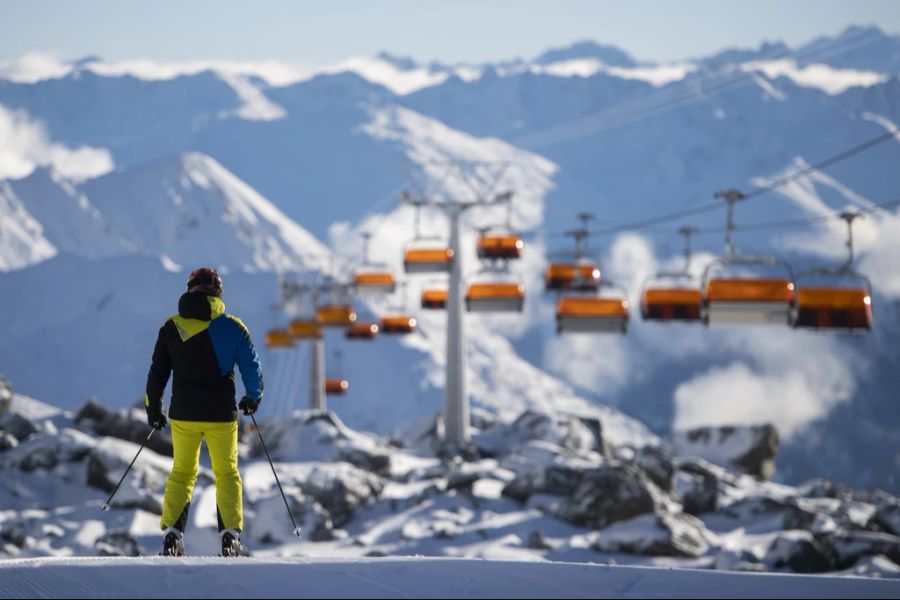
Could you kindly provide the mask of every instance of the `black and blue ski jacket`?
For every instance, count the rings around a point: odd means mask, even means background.
[[[176,420],[220,422],[237,420],[235,396],[234,365],[239,367],[247,396],[261,399],[263,391],[263,381],[259,357],[251,340],[249,330],[239,318],[225,313],[225,305],[219,297],[199,292],[186,292],[179,300],[179,313],[167,319],[160,329],[153,354],[147,382],[145,401],[148,410],[161,411],[162,398],[170,373],[174,373],[169,417]]]

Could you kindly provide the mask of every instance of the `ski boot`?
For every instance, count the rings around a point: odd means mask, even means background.
[[[234,529],[224,529],[219,533],[222,547],[221,553],[223,557],[228,557],[249,556],[249,553],[242,543],[240,536],[240,532]]]
[[[164,543],[162,554],[164,556],[170,556],[181,557],[185,555],[185,552],[183,538],[183,531],[170,527],[165,530]]]

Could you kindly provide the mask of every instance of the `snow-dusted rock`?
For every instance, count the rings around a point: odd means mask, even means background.
[[[331,411],[296,411],[290,417],[260,424],[268,448],[273,460],[288,461],[341,461],[350,463],[364,470],[380,474],[387,474],[391,467],[391,446],[385,441],[373,435],[355,431],[349,428]],[[258,436],[254,434],[251,439],[250,456],[255,457],[265,456]]]
[[[878,504],[875,513],[872,518],[872,522],[882,530],[895,535],[900,535],[900,503],[888,500],[884,500]]]
[[[272,490],[270,494],[254,499],[245,510],[245,529],[243,533],[246,538],[262,544],[284,543],[294,539],[282,497],[277,491]],[[330,516],[319,503],[304,495],[299,489],[290,486],[284,491],[293,517],[301,528],[303,538],[315,542],[335,540],[334,526]]]
[[[34,436],[8,452],[4,456],[3,465],[10,468],[16,468],[22,471],[29,472],[38,469],[48,470],[56,468],[59,464],[77,463],[85,458],[97,444],[96,440],[90,436],[73,429],[64,429],[57,434],[45,434]]]
[[[112,502],[112,506],[127,508],[138,508],[156,514],[162,514],[162,494],[171,466],[171,460],[153,453],[145,449],[123,482]],[[87,459],[86,483],[107,493],[112,491],[139,449],[138,445],[114,438],[103,438],[90,452]],[[208,475],[203,478],[208,482]]]
[[[8,411],[0,415],[0,431],[8,433],[21,442],[39,430],[36,424],[29,419],[13,411]]]
[[[140,444],[145,443],[148,448],[161,455],[173,456],[171,434],[169,430],[155,431],[151,438],[147,440],[150,430],[146,417],[145,411],[140,409],[125,409],[118,411],[113,411],[103,406],[93,399],[89,399],[75,414],[74,421],[81,427],[89,428],[98,435],[112,437]]]
[[[704,555],[709,547],[710,533],[702,522],[694,516],[682,513],[668,514],[664,513],[657,515],[645,515],[610,525],[600,531],[593,544],[594,549],[604,552],[668,556],[698,557]]]
[[[576,524],[602,528],[609,524],[656,511],[663,503],[663,494],[643,473],[631,465],[623,464],[611,464],[586,471],[571,497],[560,505],[559,516]]]
[[[384,488],[384,481],[375,474],[369,473],[352,465],[351,464],[336,464],[316,466],[300,485],[304,494],[316,500],[330,514],[335,527],[341,527],[351,519],[355,510],[371,503],[379,498]]]
[[[867,556],[884,555],[895,563],[900,565],[900,537],[885,533],[859,531],[847,532],[842,531],[823,539],[823,543],[829,544],[832,548],[838,568],[850,568],[861,558]]]
[[[18,441],[15,436],[7,432],[0,432],[0,452],[8,450],[14,448],[18,445]]]
[[[529,442],[537,440],[551,443],[574,454],[586,454],[593,451],[603,451],[605,447],[603,442],[601,425],[599,419],[587,419],[561,414],[552,414],[533,410],[529,410],[522,413],[511,423],[500,422],[484,431],[473,436],[473,441],[485,454],[498,457],[506,455]]]
[[[140,544],[136,538],[126,531],[111,531],[99,537],[94,544],[100,556],[141,556],[141,551]]]
[[[835,563],[831,552],[808,531],[794,530],[780,533],[772,542],[764,558],[764,562],[772,569],[789,569],[797,573],[818,573],[835,569]]]
[[[685,431],[673,432],[672,443],[675,453],[680,456],[691,457],[699,457],[714,463],[739,469],[749,474],[767,479],[774,473],[774,461],[779,445],[778,432],[772,424],[760,424],[762,425],[702,427]]]

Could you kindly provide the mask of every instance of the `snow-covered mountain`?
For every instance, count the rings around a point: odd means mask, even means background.
[[[636,64],[623,52],[594,44],[578,44],[531,59],[476,65],[426,65],[387,55],[304,73],[251,64],[113,64],[95,58],[68,65],[3,66],[0,104],[43,124],[49,141],[70,148],[86,146],[107,151],[118,170],[74,187],[116,233],[152,259],[112,254],[102,259],[57,255],[54,227],[29,211],[38,201],[16,179],[4,182],[1,246],[5,269],[46,261],[0,278],[0,286],[21,292],[2,295],[0,364],[25,390],[70,407],[92,393],[126,403],[141,389],[148,349],[127,341],[150,339],[183,285],[183,274],[167,273],[159,258],[171,269],[207,262],[260,272],[297,262],[322,267],[330,255],[299,227],[330,243],[340,266],[358,251],[358,232],[373,229],[372,257],[399,267],[400,252],[411,231],[412,213],[394,202],[411,174],[435,187],[444,177],[431,161],[471,157],[511,163],[502,185],[516,192],[514,225],[529,234],[526,257],[516,269],[528,288],[523,318],[469,317],[471,388],[476,402],[489,409],[612,404],[648,423],[658,433],[707,421],[774,421],[785,436],[783,473],[793,480],[824,473],[861,484],[897,488],[895,468],[877,457],[897,455],[899,417],[893,395],[900,358],[895,344],[900,277],[895,266],[897,214],[871,205],[896,198],[900,145],[890,141],[738,208],[737,224],[818,216],[853,205],[872,211],[857,229],[860,268],[874,280],[877,330],[865,339],[787,331],[664,327],[635,321],[626,338],[556,337],[552,331],[552,298],[543,297],[539,278],[548,253],[566,243],[554,234],[572,226],[577,211],[593,210],[600,228],[709,203],[712,192],[726,186],[751,188],[895,128],[900,121],[900,83],[891,61],[899,40],[874,28],[858,28],[793,50],[777,42],[677,64]],[[423,332],[404,340],[380,340],[378,350],[344,344],[344,363],[354,391],[334,409],[353,426],[388,431],[409,416],[431,414],[440,404],[443,323],[439,315],[419,314]],[[634,304],[644,278],[662,266],[676,265],[680,242],[664,227],[595,240],[606,273],[628,287]],[[784,253],[801,266],[839,259],[843,234],[835,223],[809,233],[737,231],[739,248]],[[275,323],[267,307],[275,300],[275,277],[269,273],[231,273],[227,302],[258,334]],[[285,390],[279,411],[303,404],[303,349],[297,358],[274,354],[264,357]],[[698,236],[698,268],[721,248],[720,233]],[[414,309],[420,281],[414,281],[405,298],[392,298],[389,305]],[[693,224],[721,227],[721,211],[699,214]],[[472,273],[476,268],[470,231],[466,232],[465,259]],[[93,353],[75,356],[66,343],[84,339]],[[442,231],[441,216],[424,214],[424,229]],[[148,273],[139,293],[120,282],[141,281],[133,273]],[[481,214],[467,225],[501,220],[501,214]],[[71,305],[58,312],[48,302],[61,294]],[[24,322],[12,316],[32,312],[42,306],[38,320]],[[370,316],[390,306],[373,301],[363,306]],[[64,376],[47,378],[46,356]],[[733,402],[722,402],[722,390],[736,391]],[[126,366],[101,377],[117,359]],[[451,193],[469,193],[451,180]]]
[[[328,266],[328,251],[316,238],[285,215],[273,204],[210,157],[199,153],[165,157],[142,166],[115,172],[86,183],[83,188],[107,220],[143,253],[159,256],[185,268],[196,263],[244,270],[275,271],[296,270],[300,268],[323,270]]]

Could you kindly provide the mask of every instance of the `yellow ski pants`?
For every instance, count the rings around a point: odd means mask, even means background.
[[[224,527],[242,530],[242,483],[238,469],[237,421],[223,422],[200,422],[171,419],[171,425],[174,460],[173,466],[165,487],[161,525],[163,529],[175,524],[191,497],[197,477],[201,442],[205,438],[215,479],[217,508]]]

